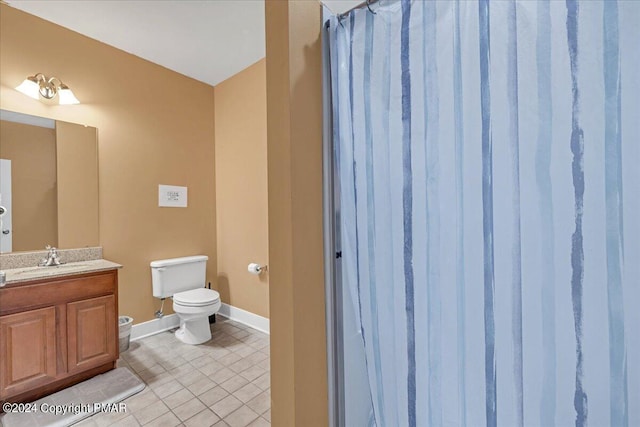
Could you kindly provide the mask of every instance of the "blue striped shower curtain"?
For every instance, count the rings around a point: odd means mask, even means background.
[[[362,338],[370,389],[360,391],[370,396],[374,415],[370,423],[380,426],[640,426],[640,2],[619,0],[561,1],[382,1],[373,13],[364,7],[330,23],[333,123],[340,206],[340,241],[343,286],[348,287]]]

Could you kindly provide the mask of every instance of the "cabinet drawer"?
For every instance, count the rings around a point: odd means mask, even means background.
[[[53,279],[44,279],[4,288],[0,292],[0,315],[8,314],[50,306],[77,300],[115,293],[117,285],[117,270],[99,272]]]

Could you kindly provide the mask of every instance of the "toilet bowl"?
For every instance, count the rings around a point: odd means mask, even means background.
[[[183,342],[187,344],[201,344],[211,339],[211,332],[208,317],[218,312],[221,305],[219,293],[213,290],[204,288],[201,288],[178,293],[173,295],[173,309],[180,319],[180,327],[175,333],[176,337]]]
[[[152,261],[151,264],[153,293],[154,297],[165,299],[171,297],[173,301],[173,310],[180,318],[180,327],[174,335],[181,341],[187,344],[201,344],[211,339],[211,332],[208,317],[218,312],[221,305],[219,293],[213,290],[204,287],[206,279],[206,266],[207,256],[192,256],[186,257]]]

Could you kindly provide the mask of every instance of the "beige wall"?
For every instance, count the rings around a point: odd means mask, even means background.
[[[12,160],[12,251],[43,249],[48,244],[54,246],[58,246],[57,215],[56,169],[56,138],[54,129],[0,120],[0,158]]]
[[[96,128],[66,122],[56,121],[56,152],[58,195],[58,247],[65,248],[93,247],[100,245],[99,232],[98,154]]]
[[[99,130],[100,235],[105,257],[125,265],[120,274],[120,311],[133,316],[136,323],[151,319],[158,305],[151,295],[149,260],[200,253],[209,255],[208,280],[217,278],[214,131],[214,92],[213,88],[2,4],[0,8],[0,108],[94,126]],[[314,1],[266,0],[268,157],[268,213],[272,388],[272,410],[273,426],[327,426],[327,401],[322,238],[322,194],[320,24],[320,5]],[[82,104],[75,106],[57,106],[32,100],[12,89],[28,75],[39,71],[56,75],[72,87]],[[189,186],[189,209],[157,208],[157,185],[161,183]],[[233,155],[222,143],[218,152]],[[236,298],[235,291],[230,288],[228,298]],[[233,209],[241,208],[239,200]]]
[[[217,237],[218,271],[217,287],[224,302],[265,317],[269,317],[269,287],[268,272],[255,276],[247,273],[247,266],[251,261],[268,265],[268,217],[266,98],[266,77],[265,60],[262,60],[215,86],[215,134]]]
[[[100,237],[106,258],[125,265],[119,274],[119,307],[121,313],[133,316],[136,323],[151,319],[160,302],[152,297],[149,262],[156,259],[198,254],[209,255],[207,278],[213,282],[217,275],[216,262],[214,156],[214,95],[212,87],[179,74],[56,25],[1,4],[0,9],[0,108],[24,113],[93,126],[98,129],[99,159],[99,199]],[[59,106],[30,99],[13,89],[27,76],[38,72],[57,76],[70,86],[82,104],[70,106]],[[188,186],[189,208],[161,208],[157,206],[158,184]]]
[[[322,188],[322,113],[321,90],[321,45],[320,41],[321,13],[320,4],[314,1],[296,1],[266,0],[268,158],[270,291],[272,424],[278,426],[328,426],[326,348],[323,257]]]

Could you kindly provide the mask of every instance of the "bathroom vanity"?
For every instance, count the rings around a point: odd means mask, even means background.
[[[119,355],[118,348],[118,302],[117,297],[119,265],[103,260],[94,260],[80,263],[70,263],[65,268],[51,269],[47,268],[15,269],[7,270],[7,284],[0,289],[0,402],[27,402],[59,390],[114,368]]]

